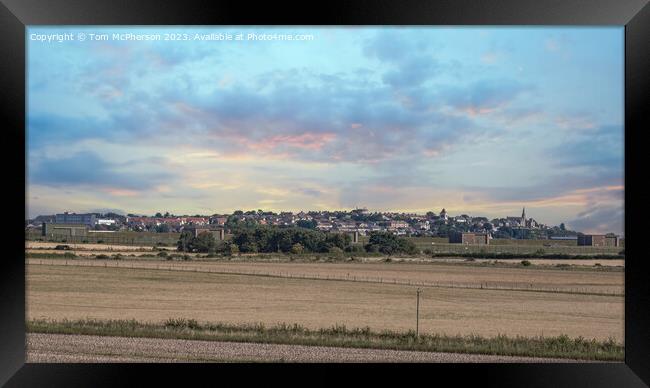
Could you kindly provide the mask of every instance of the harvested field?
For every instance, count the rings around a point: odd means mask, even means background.
[[[137,256],[157,254],[160,251],[153,251],[152,249],[144,250],[108,250],[106,249],[102,250],[98,249],[94,250],[80,249],[71,248],[70,250],[39,249],[27,249],[25,253],[40,254],[47,254],[60,255],[64,253],[69,252],[78,256],[82,257],[84,256],[89,257],[102,254],[107,255],[112,255],[119,254],[123,256],[127,256],[132,255]],[[170,249],[164,249],[170,253],[179,253],[175,250]],[[194,253],[189,253],[190,256],[198,256]]]
[[[207,322],[254,323],[260,322],[271,325],[283,322],[297,323],[313,329],[343,324],[349,327],[369,327],[374,330],[406,331],[415,328],[415,287],[407,285],[242,275],[151,269],[27,265],[27,319],[135,319],[140,321],[161,322],[171,317],[180,317]],[[420,331],[424,333],[475,334],[488,337],[503,334],[510,336],[556,336],[564,334],[574,337],[623,340],[624,297],[552,293],[547,292],[435,288],[425,287],[420,300]],[[392,271],[390,276],[439,276],[472,282],[499,274],[496,280],[525,278],[541,284],[564,282],[599,288],[622,286],[624,274],[606,272],[510,269],[432,265],[370,264],[341,264],[187,263],[182,266],[222,265],[229,269],[265,269],[286,272],[294,270],[339,273],[352,270],[369,276],[377,272],[386,278],[386,271]]]
[[[144,245],[140,246],[128,245],[99,244],[81,243],[72,243],[50,242],[26,241],[25,244],[26,249],[49,249],[53,249],[58,245],[68,245],[72,250],[79,251],[109,251],[113,252],[118,251],[136,251],[140,250],[153,251],[153,245]],[[175,249],[175,247],[159,247],[162,249]],[[54,251],[58,253],[62,251]]]
[[[125,261],[84,259],[71,259],[66,261],[42,259],[28,259],[28,263],[39,264],[115,267],[187,271],[276,276],[280,277],[373,282],[420,286],[497,289],[532,290],[554,292],[567,292],[593,294],[624,295],[624,273],[608,271],[568,271],[556,269],[537,269],[462,265],[395,263],[302,263],[278,262],[274,263],[256,262],[190,261],[177,262],[129,259]]]
[[[528,260],[532,265],[546,266],[567,265],[576,266],[593,267],[594,265],[599,264],[604,267],[625,267],[625,259],[538,259],[528,258],[524,260]],[[473,260],[476,263],[489,263],[497,261],[499,263],[514,264],[518,264],[524,259],[481,259],[477,258]],[[427,259],[424,261],[435,262],[462,263],[467,263],[466,258],[455,258],[441,258]],[[413,261],[423,261],[419,259],[413,259]]]
[[[311,346],[226,342],[171,339],[111,337],[74,335],[28,333],[26,361],[30,363],[69,362],[205,362],[244,362],[248,361],[265,362],[419,362],[575,362],[571,360],[539,358],[428,352],[346,348]]]

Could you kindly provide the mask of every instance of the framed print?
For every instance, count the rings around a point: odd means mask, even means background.
[[[3,273],[3,381],[10,385],[114,385],[125,376],[144,382],[154,370],[157,376],[225,373],[236,376],[252,368],[273,377],[294,372],[383,376],[408,374],[456,376],[462,384],[471,373],[490,386],[643,386],[648,383],[648,288],[640,236],[645,216],[642,137],[646,124],[648,7],[645,1],[546,4],[534,2],[432,2],[323,4],[307,15],[276,4],[252,8],[227,2],[114,5],[69,1],[47,3],[3,1],[2,48],[6,65],[2,78],[10,185],[25,188],[6,190],[11,203],[25,199],[23,236],[9,227],[11,253]]]

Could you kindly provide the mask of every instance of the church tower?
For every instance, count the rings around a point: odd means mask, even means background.
[[[522,212],[521,221],[521,225],[522,227],[526,227],[526,222],[525,207],[524,207]]]

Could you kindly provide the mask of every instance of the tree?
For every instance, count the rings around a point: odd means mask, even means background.
[[[229,256],[240,252],[238,245],[232,242],[225,244],[225,249],[224,253]]]
[[[344,252],[342,249],[336,246],[333,246],[329,248],[328,252],[331,253],[336,254],[340,254]]]
[[[328,233],[317,230],[298,227],[288,227],[290,228],[263,226],[256,224],[239,223],[238,226],[232,229],[233,233],[232,241],[238,245],[239,249],[243,252],[282,252],[286,253],[291,252],[292,248],[295,244],[300,244],[304,252],[329,252],[332,247],[336,247],[342,250],[347,249],[351,243],[351,239],[349,235],[341,233]]]
[[[157,212],[154,217],[158,218],[162,218],[162,214],[159,212]]]
[[[170,213],[168,212],[167,211],[164,215],[164,218],[166,218],[170,217]]]
[[[166,233],[170,232],[170,228],[168,224],[163,223],[155,227],[155,231],[158,233]]]
[[[297,243],[292,245],[291,250],[290,252],[293,254],[299,254],[303,252],[303,246],[299,243]]]
[[[274,235],[277,248],[277,250],[285,253],[289,252],[293,244],[293,241],[291,233],[289,230],[280,230]]]
[[[298,220],[296,224],[299,227],[309,229],[316,229],[317,223],[317,221],[313,220]]]
[[[240,247],[240,251],[246,253],[257,253],[259,250],[259,248],[257,244],[256,243],[249,242],[239,245]]]
[[[195,238],[192,241],[193,248],[202,253],[213,252],[216,250],[216,240],[213,234],[209,232],[202,232]]]
[[[397,236],[389,232],[372,232],[370,236],[369,242],[365,247],[366,251],[371,252],[379,252],[390,255],[392,254],[399,253],[413,254],[417,253],[417,246],[412,241],[402,237]]]
[[[331,246],[335,246],[342,250],[351,244],[351,239],[350,235],[343,233],[329,233],[326,238],[326,242]]]
[[[509,227],[502,226],[504,227],[500,227],[498,231],[494,233],[494,238],[499,238],[510,239],[514,237],[515,233],[514,229],[513,229]]]
[[[177,247],[179,251],[187,252],[191,252],[193,249],[193,244],[194,236],[192,232],[190,231],[183,231],[181,234],[177,244]]]
[[[225,227],[230,228],[235,228],[239,226],[240,222],[240,220],[238,216],[234,215],[229,215],[224,225]]]
[[[566,229],[565,225],[566,224],[562,223],[560,225],[560,230],[565,231]]]

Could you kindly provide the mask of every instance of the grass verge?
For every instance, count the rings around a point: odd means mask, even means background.
[[[624,361],[624,346],[613,339],[602,341],[579,338],[570,338],[564,335],[556,337],[509,337],[502,335],[490,338],[475,336],[450,336],[434,334],[422,334],[417,337],[414,331],[402,332],[389,331],[373,332],[368,327],[350,329],[340,325],[324,329],[312,330],[296,324],[292,325],[285,324],[269,327],[259,324],[200,323],[193,319],[170,319],[163,323],[146,323],[133,320],[31,320],[26,322],[27,332],[61,334],[75,334],[176,339],[224,341],[344,347],[443,352],[531,357],[560,358],[605,361]]]

